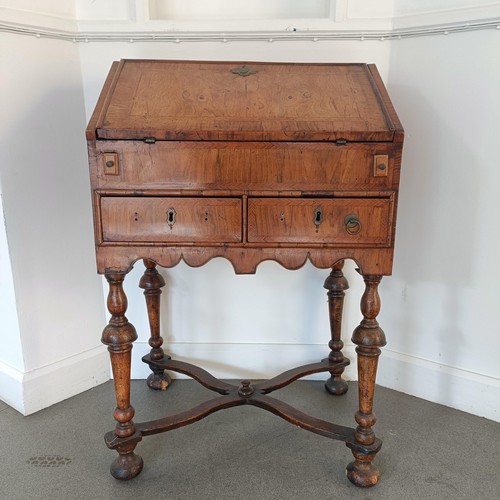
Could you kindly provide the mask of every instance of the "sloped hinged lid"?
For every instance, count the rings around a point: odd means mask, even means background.
[[[123,60],[113,66],[88,130],[98,139],[135,140],[154,139],[158,140],[289,141],[333,141],[341,139],[354,142],[393,141],[395,131],[400,127],[377,71],[373,65],[359,64],[310,64],[172,61],[150,60]]]

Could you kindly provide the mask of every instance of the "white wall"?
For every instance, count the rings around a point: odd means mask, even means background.
[[[498,418],[500,406],[499,362],[496,348],[500,332],[500,310],[496,283],[500,277],[500,232],[497,227],[500,216],[500,172],[498,168],[500,155],[500,101],[498,97],[500,86],[500,35],[495,30],[395,41],[391,50],[389,90],[406,130],[394,276],[389,281],[384,303],[393,305],[392,312],[383,312],[384,323],[392,333],[388,349],[406,356],[408,361],[425,369],[406,370],[391,360],[392,377],[380,380],[385,385],[471,412]]]
[[[498,309],[495,305],[492,275],[499,270],[493,258],[499,251],[498,235],[484,221],[484,213],[499,216],[494,190],[500,181],[495,161],[499,153],[491,148],[499,129],[491,107],[498,84],[498,65],[490,64],[498,50],[499,31],[476,32],[389,41],[203,42],[183,43],[69,42],[5,35],[9,50],[1,52],[10,74],[7,83],[9,113],[24,115],[30,146],[9,127],[9,165],[2,176],[7,233],[19,319],[18,342],[25,360],[21,375],[57,366],[55,373],[80,362],[87,384],[96,359],[103,367],[99,339],[104,322],[101,282],[95,275],[84,135],[84,108],[88,119],[112,61],[122,58],[147,58],[292,61],[376,62],[407,131],[403,168],[394,276],[383,279],[381,289],[383,305],[380,319],[389,341],[380,362],[379,384],[498,420],[499,374],[490,346],[498,335]],[[266,377],[297,364],[319,359],[328,353],[329,332],[325,289],[321,288],[328,272],[308,266],[292,273],[271,262],[262,263],[255,276],[235,276],[229,263],[218,258],[198,270],[182,265],[162,272],[167,280],[162,311],[163,334],[173,355],[196,362],[222,377]],[[395,26],[410,26],[417,21],[478,19],[490,7],[455,4],[444,0],[434,3],[434,10],[412,7],[409,2],[383,1],[376,16],[370,3],[359,0],[338,0],[327,25],[359,30],[372,25],[386,31],[393,14]],[[161,31],[168,25],[161,21],[148,21],[148,2],[114,1],[111,13],[108,4],[75,0],[79,30]],[[143,378],[149,373],[139,359],[147,350],[148,329],[142,292],[136,287],[143,269],[139,263],[125,281],[129,300],[128,317],[138,330],[139,338],[134,347],[133,376]],[[363,287],[350,262],[346,271],[351,284],[346,302],[344,338],[348,355],[354,360],[353,347],[348,340],[360,317],[358,306]],[[59,254],[53,241],[65,226],[65,253]],[[70,16],[62,5],[54,25],[69,22]],[[31,215],[35,205],[40,216],[33,232]],[[17,194],[24,190],[29,201],[25,207]],[[56,137],[60,141],[58,150],[47,147]],[[52,195],[41,199],[39,186]],[[74,255],[80,256],[78,270],[74,269]],[[304,26],[325,26],[304,20]],[[68,171],[67,158],[72,157],[73,167]],[[353,366],[346,376],[356,378]],[[62,301],[56,311],[53,302]]]
[[[15,391],[3,380],[0,390],[0,396],[21,412],[30,413],[107,380],[109,373],[105,350],[100,346],[98,331],[102,328],[103,306],[100,280],[96,277],[91,233],[90,194],[83,137],[85,121],[78,48],[70,43],[12,35],[2,33],[0,59],[2,70],[0,89],[2,116],[0,137],[2,157],[0,172],[7,244],[1,247],[2,261],[9,259],[17,309],[13,311],[12,285],[6,296],[11,316],[17,314],[17,320],[2,322],[2,347],[0,358],[2,378],[11,378]]]
[[[23,350],[17,314],[16,299],[6,232],[1,189],[0,184],[0,316],[2,323],[2,328],[0,335],[1,348],[0,353],[0,375],[1,399],[14,406],[22,391],[22,374],[24,370]],[[0,164],[3,164],[3,156],[0,151]]]

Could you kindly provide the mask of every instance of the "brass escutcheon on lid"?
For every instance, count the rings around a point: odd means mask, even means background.
[[[257,70],[255,70],[245,65],[242,65],[242,66],[232,69],[231,72],[237,75],[244,77],[250,76],[251,75],[257,73]]]

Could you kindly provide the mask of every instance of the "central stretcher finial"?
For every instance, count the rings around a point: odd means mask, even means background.
[[[242,379],[240,388],[238,390],[238,394],[242,397],[249,397],[254,393],[254,389],[250,384],[250,380],[243,380]]]

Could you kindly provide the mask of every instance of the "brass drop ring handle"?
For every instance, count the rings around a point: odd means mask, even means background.
[[[362,228],[361,223],[357,215],[355,214],[349,214],[344,218],[344,222],[345,228],[348,234],[352,235],[356,235],[359,234]]]

